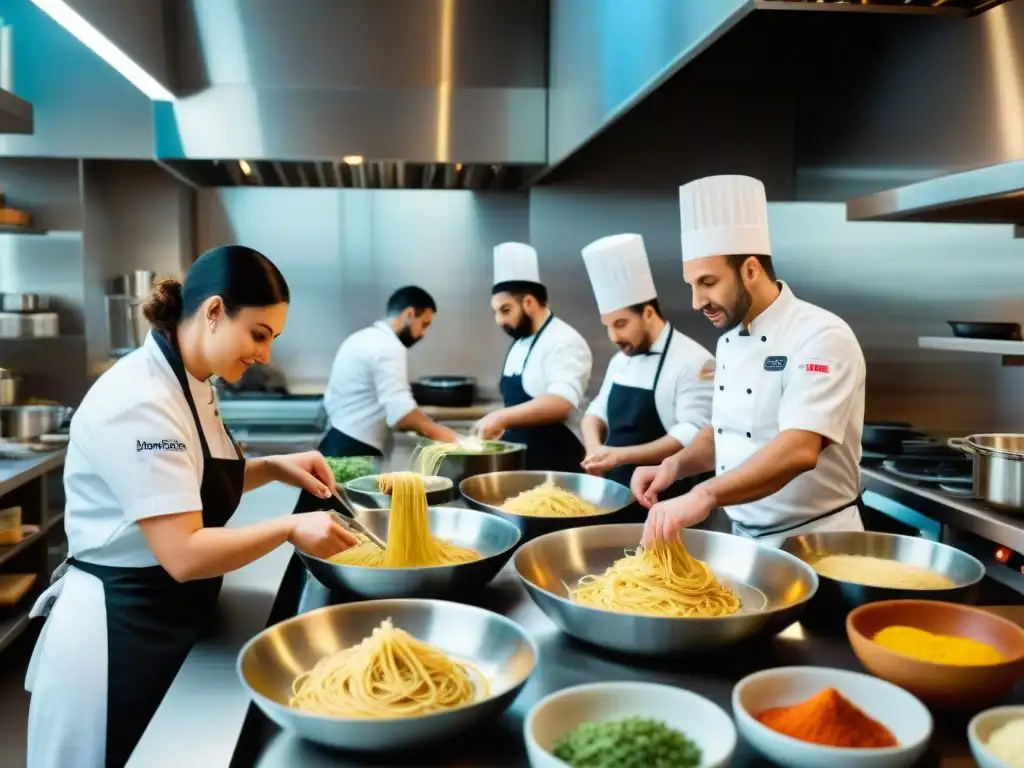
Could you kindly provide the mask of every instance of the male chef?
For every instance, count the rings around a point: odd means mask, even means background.
[[[643,239],[639,234],[619,234],[596,240],[581,251],[594,292],[601,320],[619,351],[610,361],[600,391],[588,409],[580,427],[587,453],[581,467],[590,474],[603,475],[628,487],[636,465],[656,464],[688,445],[711,420],[715,358],[704,347],[673,328],[662,315]],[[663,499],[689,489],[681,482],[660,493]]]
[[[506,242],[494,248],[494,279],[491,302],[496,322],[513,340],[505,359],[500,384],[504,407],[486,416],[477,423],[476,432],[485,439],[501,439],[526,444],[526,467],[531,470],[578,472],[585,453],[582,444],[566,423],[579,406],[591,376],[592,354],[584,338],[568,324],[555,316],[549,307],[547,290],[540,281],[537,251],[526,243]]]
[[[317,449],[326,456],[382,456],[392,429],[410,430],[434,440],[452,442],[458,439],[454,431],[430,419],[418,406],[412,394],[407,372],[408,349],[424,338],[437,310],[435,301],[426,290],[417,286],[407,286],[394,291],[386,304],[386,318],[347,337],[337,351],[324,394],[324,404],[331,427]],[[294,511],[299,512],[324,508],[326,502],[302,491]]]
[[[692,288],[693,306],[724,332],[717,344],[712,421],[688,446],[656,467],[639,468],[633,478],[633,491],[649,510],[643,538],[646,544],[704,520],[713,508],[722,506],[732,521],[733,532],[777,547],[787,537],[813,531],[863,531],[859,509],[861,486],[859,466],[864,413],[866,364],[859,343],[848,325],[835,315],[796,297],[786,284],[776,279],[771,257],[765,189],[759,180],[744,176],[713,176],[680,187],[680,199],[684,279]],[[658,494],[677,478],[713,469],[717,474],[681,497],[658,502]]]

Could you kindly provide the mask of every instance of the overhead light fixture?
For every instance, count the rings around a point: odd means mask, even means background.
[[[175,101],[176,97],[163,85],[147,72],[100,31],[89,22],[63,0],[31,0],[34,4],[69,32],[146,95],[154,101]]]
[[[250,176],[252,172],[252,169],[249,163],[245,160],[239,160],[238,164],[241,171],[245,176]]]
[[[364,157],[361,155],[348,155],[343,157],[343,162],[349,165],[361,165],[364,161]]]

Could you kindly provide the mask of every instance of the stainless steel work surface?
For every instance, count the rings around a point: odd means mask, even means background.
[[[844,637],[810,636],[796,623],[774,639],[751,646],[736,646],[721,654],[698,654],[668,662],[613,654],[569,639],[530,601],[510,564],[488,588],[463,601],[502,613],[522,625],[539,644],[540,662],[520,695],[500,718],[490,725],[428,749],[376,758],[323,749],[280,730],[252,707],[232,765],[271,768],[298,766],[305,768],[355,768],[359,766],[395,766],[481,768],[520,768],[528,765],[522,733],[523,716],[539,698],[564,687],[588,682],[612,680],[647,680],[681,686],[708,697],[729,711],[732,685],[746,674],[763,668],[786,665],[817,665],[862,670]],[[938,717],[931,748],[921,765],[954,768],[972,765],[966,736],[967,718]],[[297,609],[302,613],[339,601],[315,580],[306,578]],[[741,743],[736,755],[734,766],[769,765]],[[1001,593],[999,585],[987,585],[992,592],[985,596],[988,603],[1017,599]],[[1024,704],[1024,685],[1020,685],[1013,700]]]

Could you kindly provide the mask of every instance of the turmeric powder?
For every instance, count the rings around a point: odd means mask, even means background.
[[[803,741],[833,747],[862,748],[882,748],[898,746],[898,742],[887,728],[871,718],[846,699],[835,688],[827,688],[801,703],[793,706],[771,708],[755,715],[756,719],[764,725],[781,734]]]
[[[936,634],[920,629],[908,626],[889,626],[876,633],[872,639],[877,643],[894,652],[920,660],[941,664],[961,666],[975,666],[997,664],[1005,661],[1004,656],[997,650],[986,644],[971,638]]]

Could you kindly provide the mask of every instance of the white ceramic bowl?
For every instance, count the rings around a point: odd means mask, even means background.
[[[987,742],[993,731],[1007,722],[1020,718],[1024,718],[1024,706],[1003,706],[985,710],[973,717],[968,726],[968,734],[971,751],[975,760],[981,768],[1007,768],[1007,764],[992,754],[986,747]]]
[[[754,673],[739,681],[732,692],[732,706],[739,732],[756,750],[777,764],[792,768],[893,768],[912,765],[925,752],[934,724],[929,710],[913,695],[890,683],[862,673],[823,667],[781,667]],[[889,748],[862,749],[821,746],[785,736],[761,724],[753,715],[775,706],[793,706],[830,687],[891,731],[900,746]]]
[[[583,723],[622,719],[635,716],[655,719],[680,732],[699,746],[702,752],[701,768],[719,768],[729,764],[736,746],[736,730],[727,713],[720,707],[700,695],[678,687],[645,682],[601,682],[565,688],[543,698],[530,709],[524,723],[524,733],[530,765],[534,768],[565,768],[568,764],[552,755],[550,750],[563,735]]]

